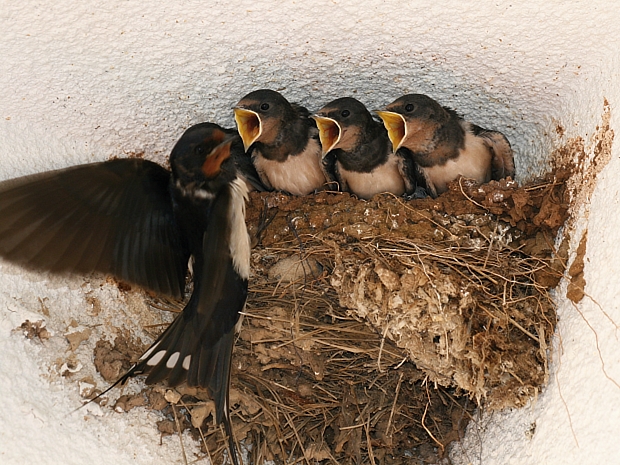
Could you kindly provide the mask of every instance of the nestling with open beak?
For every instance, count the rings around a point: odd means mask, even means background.
[[[229,388],[232,352],[236,327],[246,300],[250,263],[250,243],[244,219],[248,185],[238,173],[230,149],[237,136],[228,134],[217,125],[206,123],[189,128],[174,146],[170,156],[171,171],[144,159],[119,159],[36,174],[0,183],[0,255],[6,259],[34,268],[58,272],[103,272],[152,290],[179,298],[183,296],[189,258],[193,258],[193,292],[184,309],[135,364],[111,388],[133,376],[145,374],[147,385],[164,381],[172,387],[182,384],[207,388],[216,405],[216,422],[224,423],[234,464],[239,465],[229,414]]]
[[[241,99],[234,108],[235,118],[239,133],[243,141],[245,150],[250,154],[262,183],[269,189],[282,190],[294,195],[306,195],[324,187],[332,179],[323,165],[317,128],[307,109],[298,105],[289,103],[280,93],[266,89],[262,89],[250,93]]]
[[[507,177],[514,177],[515,171],[512,147],[504,135],[496,131],[485,130],[464,120],[454,111],[441,105],[430,97],[420,94],[410,94],[399,98],[377,113],[382,119],[392,142],[394,151],[412,159],[416,163],[417,184],[425,188],[430,196],[435,197],[447,190],[447,184],[460,176],[473,179],[480,183],[485,183],[493,179],[497,180]]]
[[[341,190],[352,193],[361,198],[368,199],[376,194],[388,192],[398,195],[411,194],[415,188],[415,181],[413,163],[394,153],[386,130],[382,124],[375,120],[363,104],[354,98],[347,97],[334,100],[326,105],[313,116],[318,126],[323,155],[335,154],[335,175]]]

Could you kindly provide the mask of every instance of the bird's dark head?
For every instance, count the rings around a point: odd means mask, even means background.
[[[293,107],[282,95],[275,91],[267,89],[262,89],[251,92],[241,99],[234,108],[235,118],[237,125],[239,134],[243,140],[244,148],[247,151],[254,142],[258,141],[268,144],[273,142],[277,136],[280,125],[284,122],[295,117]]]
[[[374,121],[371,114],[361,102],[351,97],[343,97],[335,100],[329,103],[319,110],[313,116],[317,124],[323,153],[324,156],[331,151],[338,148],[348,151],[353,149],[357,144],[362,133],[366,129],[367,125]]]
[[[234,179],[237,175],[234,161],[231,155],[231,146],[234,141],[239,139],[237,135],[228,131],[213,123],[202,123],[191,127],[183,134],[174,147],[170,156],[170,162],[173,179],[177,186],[187,193],[202,190],[214,194],[225,185]]]
[[[395,151],[402,146],[408,146],[409,142],[414,142],[422,133],[426,133],[434,129],[445,122],[449,117],[447,111],[437,102],[428,96],[421,94],[409,94],[403,96],[386,106],[384,110],[376,112],[383,121]]]

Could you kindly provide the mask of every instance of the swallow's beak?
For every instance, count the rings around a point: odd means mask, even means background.
[[[401,114],[389,111],[377,111],[376,112],[382,120],[387,131],[389,138],[392,143],[394,153],[400,148],[407,134],[407,128],[405,119]]]
[[[215,178],[220,172],[222,163],[230,157],[231,153],[230,149],[234,138],[227,138],[224,142],[215,147],[212,151],[206,158],[202,166],[202,171],[207,178]]]
[[[256,112],[238,106],[234,108],[235,120],[237,124],[239,135],[240,135],[244,145],[244,150],[247,152],[250,146],[259,138],[262,133],[262,126],[260,117]]]
[[[316,122],[319,132],[319,136],[322,148],[322,156],[324,157],[332,150],[333,150],[340,140],[342,132],[341,128],[337,121],[331,118],[316,115],[311,116]]]

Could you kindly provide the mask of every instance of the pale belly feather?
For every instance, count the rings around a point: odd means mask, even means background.
[[[465,139],[465,148],[461,150],[458,158],[450,160],[443,165],[438,165],[423,169],[426,175],[428,182],[432,184],[439,195],[447,190],[447,183],[461,176],[473,179],[480,183],[487,183],[491,178],[491,153],[483,140],[468,132]]]
[[[369,199],[376,194],[380,193],[389,192],[399,196],[405,192],[405,183],[398,169],[397,158],[392,154],[386,163],[376,168],[369,173],[362,173],[344,170],[341,166],[339,169],[340,174],[348,186],[348,190],[363,199]]]
[[[254,160],[255,167],[260,174],[267,177],[269,183],[274,189],[286,191],[294,195],[306,195],[321,187],[326,183],[326,179],[320,166],[320,161],[321,153],[313,147],[295,156],[290,156],[283,162],[279,162],[267,159],[261,156],[256,156]]]

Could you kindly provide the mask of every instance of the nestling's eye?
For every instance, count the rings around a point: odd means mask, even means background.
[[[196,145],[195,151],[196,155],[200,157],[204,157],[206,155],[204,146],[202,145],[198,145],[197,147]]]
[[[261,110],[263,111],[267,111],[270,107],[271,106],[267,103],[262,103],[260,107]]]
[[[348,117],[350,115],[350,111],[345,109],[341,112],[341,116],[344,118]]]
[[[414,109],[415,108],[413,104],[407,104],[405,107],[405,111],[408,112],[412,112]]]

